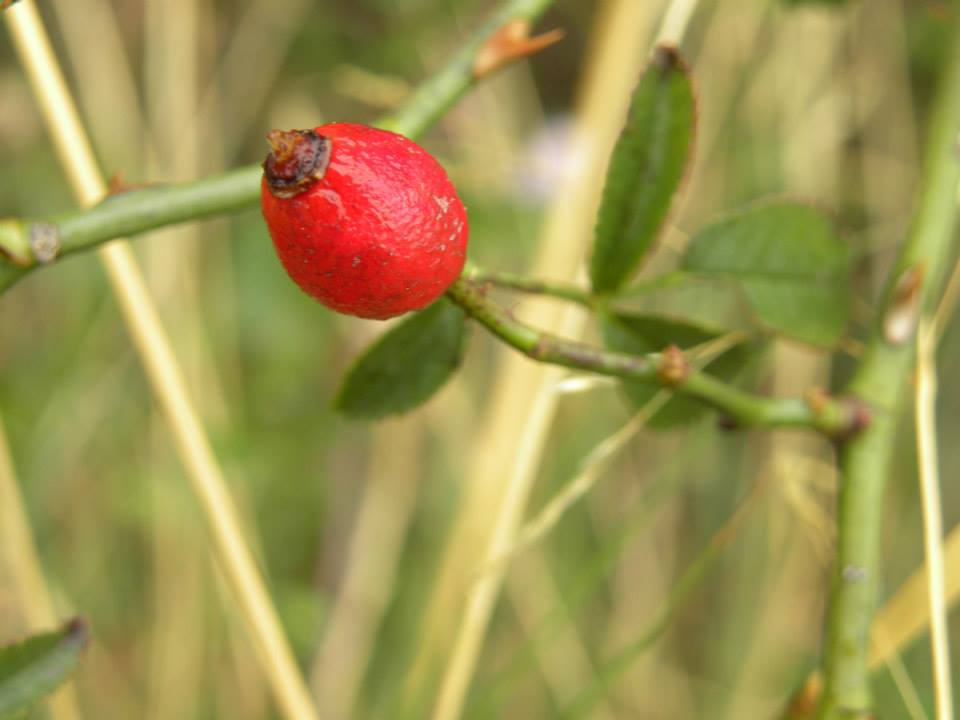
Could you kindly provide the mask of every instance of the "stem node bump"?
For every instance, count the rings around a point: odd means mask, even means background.
[[[690,366],[681,349],[675,345],[670,345],[665,349],[661,355],[660,362],[657,372],[659,377],[665,386],[672,387],[676,387],[682,384],[689,377],[691,370]]]

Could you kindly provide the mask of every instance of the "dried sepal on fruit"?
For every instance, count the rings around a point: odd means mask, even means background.
[[[332,123],[308,130],[272,131],[268,136],[272,151],[265,160],[261,196],[262,210],[280,260],[291,278],[306,292],[337,312],[373,319],[384,319],[422,308],[436,300],[459,275],[465,262],[468,228],[465,209],[445,171],[427,151],[401,135],[363,125],[348,123]]]

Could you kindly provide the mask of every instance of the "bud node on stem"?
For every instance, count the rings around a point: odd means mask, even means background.
[[[54,224],[46,222],[35,222],[30,225],[29,238],[29,245],[33,256],[38,263],[45,264],[51,262],[56,259],[60,252],[61,246],[60,229]]]
[[[680,385],[689,377],[691,370],[689,365],[681,349],[675,345],[670,345],[662,352],[658,369],[658,376],[665,386],[672,387],[676,387]]]
[[[837,398],[832,396],[824,389],[815,387],[807,390],[804,395],[804,399],[816,417],[820,427],[835,440],[844,441],[849,439],[863,430],[870,425],[872,418],[872,411],[866,402],[856,396],[850,395]]]

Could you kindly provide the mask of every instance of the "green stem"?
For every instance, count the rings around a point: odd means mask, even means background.
[[[86,211],[71,213],[42,223],[44,232],[52,233],[59,243],[58,257],[87,250],[118,237],[131,236],[176,223],[232,213],[256,206],[259,200],[261,167],[252,165],[194,182],[153,186],[121,193]],[[473,63],[477,52],[495,31],[509,21],[517,19],[533,21],[551,5],[554,0],[506,0],[485,25],[463,44],[446,66],[424,82],[401,108],[378,122],[378,126],[415,138],[421,135],[467,92],[477,79],[473,72]],[[26,266],[15,264],[5,257],[5,251],[25,245],[39,222],[10,221],[5,228],[16,228],[16,234],[0,233],[0,294],[31,270],[44,265],[34,260]]]
[[[794,398],[770,398],[747,393],[706,374],[692,370],[683,357],[667,352],[643,356],[629,355],[598,348],[545,333],[516,320],[509,313],[486,298],[481,289],[469,280],[461,277],[446,291],[451,300],[503,341],[535,360],[628,380],[657,384],[702,401],[721,411],[740,426],[811,428],[832,436],[841,436],[857,431],[859,421],[858,408],[844,399],[822,398],[820,402],[810,403]]]
[[[412,137],[420,134],[436,123],[469,88],[475,79],[473,67],[477,53],[492,34],[507,23],[514,20],[535,21],[555,0],[512,0],[503,4],[472,38],[466,41],[448,65],[418,87],[409,100],[393,115],[380,121],[379,127]]]
[[[960,123],[960,20],[958,16],[952,50],[932,114],[919,200],[912,230],[891,276],[874,334],[848,390],[870,406],[873,417],[870,427],[842,445],[840,457],[841,483],[837,514],[837,558],[828,613],[824,663],[825,687],[818,718],[836,720],[869,716],[871,701],[867,661],[869,631],[876,603],[883,492],[896,436],[896,421],[914,360],[912,337],[918,316],[929,309],[936,298],[947,265],[956,217],[956,193],[960,179],[955,143]],[[921,278],[915,293],[906,292],[909,277]],[[905,318],[907,333],[901,329]]]
[[[572,302],[592,310],[596,304],[596,298],[588,291],[574,284],[557,281],[535,279],[504,271],[494,271],[471,266],[463,274],[464,278],[478,285],[489,284],[498,287],[533,294],[544,295]]]

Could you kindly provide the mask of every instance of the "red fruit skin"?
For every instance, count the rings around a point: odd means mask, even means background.
[[[468,232],[467,213],[449,178],[437,161],[417,144],[398,134],[358,124],[334,123],[315,128],[315,132],[331,141],[329,163],[322,177],[294,197],[276,198],[264,177],[261,193],[261,207],[277,253],[288,274],[304,291],[335,311],[364,318],[385,319],[425,307],[437,299],[460,274],[465,261]]]

